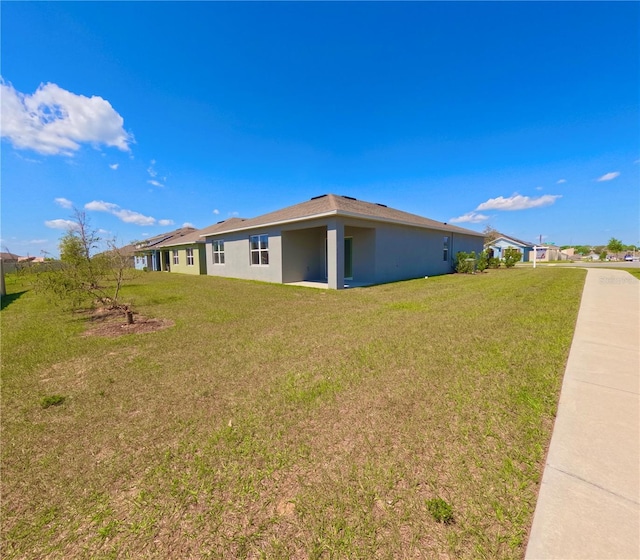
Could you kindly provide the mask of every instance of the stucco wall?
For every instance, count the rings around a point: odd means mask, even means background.
[[[328,277],[325,256],[328,228],[335,234],[333,220],[317,220],[248,231],[235,232],[207,238],[206,251],[207,271],[209,275],[248,279],[280,283],[307,280],[323,280]],[[382,283],[406,279],[450,273],[454,270],[455,254],[459,251],[480,253],[483,248],[483,238],[478,237],[372,221],[346,218],[340,220],[345,237],[351,237],[353,241],[352,249],[353,282]],[[251,266],[249,236],[258,234],[269,234],[269,266]],[[225,264],[213,264],[212,239],[224,240]],[[443,260],[444,236],[449,236],[449,249],[447,261]]]
[[[311,228],[282,231],[282,254],[284,258],[282,265],[282,282],[313,281],[323,281],[326,277],[325,249],[326,239],[326,227],[315,227]]]
[[[211,237],[207,237],[206,249],[207,275],[282,283],[281,246],[280,228],[268,228],[236,232]],[[266,233],[269,237],[269,265],[251,265],[249,235],[261,235]],[[224,240],[225,264],[213,264],[212,239]]]
[[[168,249],[170,256],[170,272],[199,275],[200,274],[206,274],[207,267],[204,244],[191,244],[193,245],[181,246],[177,246],[171,249]],[[194,265],[187,265],[187,249],[193,249]],[[178,250],[178,258],[179,262],[176,266],[173,259],[174,250]]]

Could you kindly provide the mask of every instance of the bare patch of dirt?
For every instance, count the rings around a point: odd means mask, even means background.
[[[155,332],[173,326],[174,322],[166,319],[148,318],[134,313],[134,322],[128,325],[123,311],[111,309],[100,308],[91,312],[88,327],[82,336],[92,336],[115,337],[127,334],[139,334]]]

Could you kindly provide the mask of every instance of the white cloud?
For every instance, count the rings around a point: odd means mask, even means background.
[[[479,223],[488,220],[489,216],[481,214],[474,212],[469,212],[461,216],[454,218],[452,218],[448,221],[451,223]]]
[[[156,160],[151,160],[149,168],[147,170],[148,174],[152,177],[156,177],[158,173],[157,172],[154,168],[155,163],[156,165]]]
[[[214,215],[218,215],[220,213],[218,209],[214,209],[213,212]]]
[[[44,222],[45,226],[53,229],[72,230],[77,230],[79,226],[77,223],[71,220],[61,219],[55,219],[53,220],[49,220]]]
[[[86,210],[97,211],[111,212],[119,208],[119,206],[115,204],[102,201],[92,201],[84,205]]]
[[[555,183],[558,184],[562,184],[567,182],[566,179],[560,179]]]
[[[73,202],[65,198],[61,197],[57,198],[53,200],[61,207],[69,209],[73,207]]]
[[[192,227],[190,228],[195,228],[195,227],[192,223],[188,222],[184,222],[182,226],[183,228]]]
[[[148,180],[147,182],[152,185],[161,188],[165,185],[156,180],[150,179],[152,180]]]
[[[1,115],[2,125],[1,135],[9,140],[16,149],[30,149],[42,154],[52,155],[57,154],[71,155],[85,143],[115,147],[123,151],[129,151],[129,144],[133,142],[133,137],[123,129],[124,120],[113,108],[109,102],[98,96],[87,97],[67,91],[52,83],[41,84],[34,94],[24,94],[19,92],[9,83],[0,78],[0,89],[2,97]]]
[[[48,243],[48,240],[46,239],[34,239],[29,241],[28,240],[28,244],[38,244],[36,245]]]
[[[137,212],[120,208],[117,204],[101,201],[92,201],[84,205],[86,210],[109,212],[114,215],[124,222],[144,226],[156,224],[156,219],[152,217],[146,216]]]
[[[119,164],[117,163],[113,164],[110,164],[109,167],[113,170],[117,170],[119,166]]]
[[[608,181],[612,180],[616,178],[620,175],[620,172],[615,171],[617,172],[613,172],[607,173],[597,179],[598,182]]]
[[[173,225],[174,223],[174,221],[170,219],[162,219],[158,221],[158,223],[159,225],[164,226]]]
[[[516,193],[510,197],[506,198],[501,196],[489,200],[481,204],[475,209],[476,211],[489,210],[511,211],[542,207],[552,204],[563,195],[544,195],[536,198],[520,195]]]

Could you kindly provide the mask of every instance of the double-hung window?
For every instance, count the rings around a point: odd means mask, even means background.
[[[267,234],[250,236],[250,247],[251,265],[269,265],[268,236]]]
[[[193,266],[194,264],[194,259],[193,248],[188,248],[186,251],[186,255],[187,265],[189,266]]]
[[[443,239],[443,261],[448,261],[449,257],[449,254],[450,240],[449,236],[444,236]]]
[[[179,254],[178,250],[174,250],[172,251],[173,257],[173,264],[175,265],[179,265]]]
[[[214,240],[212,244],[213,258],[213,264],[225,264],[224,247],[224,240]]]

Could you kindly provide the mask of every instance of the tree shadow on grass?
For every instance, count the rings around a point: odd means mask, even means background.
[[[0,310],[4,310],[5,308],[16,300],[28,290],[23,291],[9,294],[1,296],[0,301]]]

